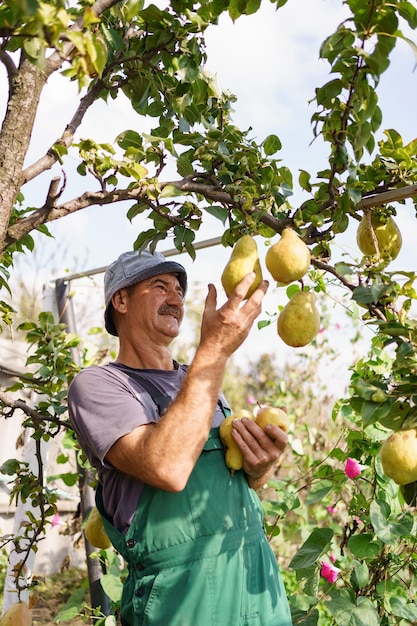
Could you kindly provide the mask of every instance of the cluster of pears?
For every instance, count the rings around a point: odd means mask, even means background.
[[[23,601],[19,601],[10,606],[8,610],[4,613],[0,619],[0,626],[32,626],[32,611],[27,604]]]
[[[259,408],[255,418],[250,411],[243,409],[225,418],[220,426],[219,433],[220,437],[225,448],[225,460],[226,466],[230,469],[232,474],[243,467],[243,454],[233,438],[232,434],[233,420],[246,418],[254,420],[263,430],[269,423],[277,426],[286,432],[288,431],[289,423],[288,417],[285,411],[276,407],[266,406]]]
[[[84,529],[85,536],[91,545],[96,548],[103,549],[107,549],[111,547],[111,542],[104,528],[102,519],[97,507],[93,507],[88,516]]]
[[[364,256],[372,258],[378,258],[387,262],[394,260],[398,255],[402,246],[402,238],[401,233],[394,219],[390,216],[383,216],[381,212],[373,211],[370,213],[365,213],[361,219],[358,227],[356,236],[358,247]]]
[[[299,291],[291,297],[289,301],[278,316],[277,329],[278,334],[285,343],[292,347],[303,347],[312,341],[318,332],[320,324],[320,316],[315,304],[315,297],[312,291]],[[310,250],[297,234],[291,228],[285,228],[283,232],[281,238],[268,249],[265,259],[266,266],[273,279],[279,283],[287,285],[302,278],[308,271],[311,259]],[[258,253],[257,245],[253,237],[249,235],[244,235],[235,244],[231,256],[222,273],[221,282],[228,297],[244,277],[251,272],[255,272],[255,278],[245,297],[249,298],[263,280],[262,270]]]
[[[411,428],[397,431],[392,433],[382,444],[380,451],[381,464],[385,474],[393,480],[399,485],[407,485],[417,481],[417,428]]]

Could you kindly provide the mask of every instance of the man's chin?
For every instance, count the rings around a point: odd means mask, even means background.
[[[169,323],[164,323],[165,332],[174,338],[174,337],[178,336],[180,329],[180,324],[176,319],[176,318],[171,317]]]

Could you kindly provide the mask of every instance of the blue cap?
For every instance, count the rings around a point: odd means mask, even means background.
[[[119,336],[113,320],[111,300],[113,296],[119,289],[131,286],[154,276],[162,274],[176,274],[185,295],[187,288],[187,276],[185,268],[178,263],[171,261],[167,261],[161,253],[156,252],[152,253],[148,250],[145,250],[140,253],[133,251],[126,252],[120,255],[116,261],[109,265],[105,273],[104,278],[105,311],[104,315],[106,331],[115,336]]]

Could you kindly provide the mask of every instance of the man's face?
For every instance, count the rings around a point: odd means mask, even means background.
[[[146,331],[147,335],[157,341],[162,339],[166,343],[170,343],[178,334],[184,315],[184,293],[176,276],[172,274],[162,274],[142,281],[128,290],[129,297],[128,308],[125,319],[133,333],[138,328]]]

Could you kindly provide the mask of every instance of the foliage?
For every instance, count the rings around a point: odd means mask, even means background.
[[[333,411],[334,430],[340,434],[336,443],[321,440],[314,454],[299,454],[292,472],[272,485],[278,497],[265,504],[271,536],[277,535],[282,517],[284,544],[293,546],[295,536],[300,550],[288,556],[290,571],[286,577],[296,624],[406,624],[417,620],[414,598],[415,490],[400,490],[384,476],[377,455],[382,441],[392,429],[416,427],[416,322],[411,313],[415,298],[415,272],[389,271],[389,260],[377,256],[332,263],[333,248],[340,234],[372,211],[393,217],[409,197],[415,202],[417,186],[417,141],[404,139],[393,127],[380,132],[383,115],[378,103],[378,86],[399,39],[407,42],[416,55],[417,44],[403,34],[404,27],[413,32],[417,27],[417,9],[408,0],[344,0],[348,16],[324,41],[318,54],[329,66],[330,80],[317,88],[312,99],[312,134],[328,148],[328,161],[315,172],[300,171],[297,178],[280,159],[281,139],[273,133],[258,143],[232,122],[233,94],[221,92],[205,68],[204,34],[225,10],[234,20],[257,11],[261,0],[214,0],[199,3],[171,0],[164,9],[141,0],[88,2],[17,2],[5,0],[0,5],[0,57],[9,77],[9,97],[0,135],[0,198],[0,289],[8,293],[16,255],[32,253],[36,228],[48,237],[48,222],[91,206],[127,202],[127,219],[146,216],[150,228],[138,234],[134,247],[140,249],[172,237],[175,247],[195,258],[195,235],[209,214],[218,220],[224,246],[231,245],[247,233],[270,239],[292,226],[311,250],[312,270],[304,283],[289,286],[288,293],[301,287],[329,294],[336,283],[344,290],[348,310],[374,332],[368,354],[353,366],[349,393],[337,402]],[[55,496],[44,484],[40,445],[66,427],[65,406],[68,385],[77,369],[71,354],[78,342],[46,312],[36,322],[29,320],[21,325],[31,346],[27,373],[16,385],[0,394],[3,416],[10,419],[19,408],[36,444],[37,473],[15,458],[4,463],[2,472],[15,479],[12,498],[30,500],[41,510],[13,540],[23,559],[15,580],[19,591],[25,588],[24,562],[54,514]],[[48,78],[55,72],[78,84],[80,95],[77,110],[60,136],[38,161],[25,165],[37,108]],[[74,139],[87,111],[99,100],[111,101],[123,93],[139,117],[150,121],[149,133],[127,128],[112,144],[100,144],[92,138]],[[62,168],[60,176],[51,178],[43,206],[35,206],[23,196],[22,187],[57,165]],[[73,158],[79,163],[74,177],[93,187],[64,202],[63,197]],[[287,403],[293,393],[273,386],[267,372],[263,390],[275,402]],[[2,327],[12,328],[14,309],[5,299],[0,300]],[[337,578],[328,584],[323,576],[323,559],[332,573],[330,554],[337,560]],[[301,205],[291,205],[295,185],[302,187]],[[167,181],[167,164],[175,161],[175,178]],[[348,460],[361,470],[352,479],[346,466]],[[23,392],[37,394],[32,407]],[[274,1],[278,11],[287,0]],[[326,505],[337,511],[329,516]]]
[[[72,361],[71,350],[78,344],[78,339],[65,332],[66,325],[55,323],[52,313],[44,312],[39,315],[39,323],[27,322],[20,327],[25,330],[28,343],[34,347],[25,364],[30,368],[22,380],[15,383],[0,394],[1,415],[6,419],[11,419],[16,410],[22,410],[25,415],[23,427],[28,430],[35,443],[35,470],[30,466],[29,462],[12,458],[4,462],[0,468],[1,474],[12,477],[13,484],[10,494],[10,501],[23,502],[30,501],[33,509],[38,515],[28,510],[25,524],[21,524],[21,534],[12,538],[4,536],[2,546],[12,541],[17,553],[22,554],[22,558],[14,570],[16,585],[19,592],[27,587],[26,565],[30,552],[37,550],[37,543],[46,531],[56,513],[56,492],[48,487],[45,481],[43,466],[42,444],[69,426],[66,417],[66,397],[68,385],[78,369]],[[23,391],[33,393],[33,406],[29,406],[24,397],[16,400],[14,395]],[[62,474],[64,482],[72,479]]]

